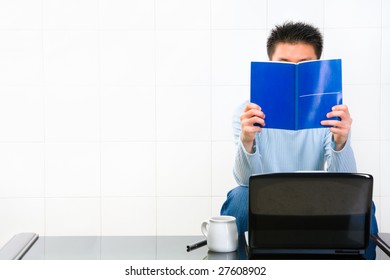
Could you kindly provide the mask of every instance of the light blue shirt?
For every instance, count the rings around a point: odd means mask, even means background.
[[[248,102],[244,102],[238,109],[233,117],[233,125],[234,137],[237,149],[233,172],[236,182],[240,185],[247,186],[251,175],[264,173],[279,172],[309,171],[324,170],[334,172],[356,172],[356,164],[352,148],[350,144],[350,134],[344,148],[338,152],[334,150],[335,144],[333,140],[333,135],[328,128],[307,129],[292,131],[294,130],[271,129],[264,127],[261,132],[256,134],[253,154],[248,153],[245,149],[240,139],[241,130],[240,115]]]

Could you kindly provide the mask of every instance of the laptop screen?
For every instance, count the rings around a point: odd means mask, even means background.
[[[295,173],[276,173],[252,176],[249,182],[249,246],[253,248],[276,249],[349,249],[363,250],[368,246],[373,185],[372,175],[364,174],[318,172],[311,172],[305,173],[297,172]]]

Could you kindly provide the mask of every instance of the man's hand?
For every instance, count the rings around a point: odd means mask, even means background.
[[[347,105],[337,105],[332,108],[332,111],[327,114],[327,118],[338,117],[341,119],[339,120],[327,120],[321,121],[321,125],[330,126],[330,130],[333,134],[334,140],[336,144],[335,150],[337,151],[341,150],[344,146],[347,140],[348,136],[352,123],[352,119],[349,112]]]
[[[262,128],[261,127],[265,126],[265,120],[264,122],[265,115],[259,106],[253,103],[248,103],[240,117],[242,131],[241,132],[241,140],[245,148],[248,153],[253,153],[253,147],[256,133],[261,132]],[[258,124],[260,125],[253,125]]]

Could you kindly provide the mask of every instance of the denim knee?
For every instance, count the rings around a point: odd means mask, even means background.
[[[374,202],[372,202],[371,213],[371,221],[370,234],[377,234],[379,230],[378,227],[375,215],[376,209]]]
[[[229,191],[227,195],[227,199],[223,205],[221,209],[221,215],[225,215],[234,216],[236,219],[237,226],[239,234],[241,234],[247,231],[248,225],[248,187],[244,186],[239,186]]]

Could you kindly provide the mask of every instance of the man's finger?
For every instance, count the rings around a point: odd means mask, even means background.
[[[341,105],[336,105],[332,107],[332,111],[340,110],[342,111],[346,111],[348,110],[348,106],[347,106],[343,104],[339,104]]]

